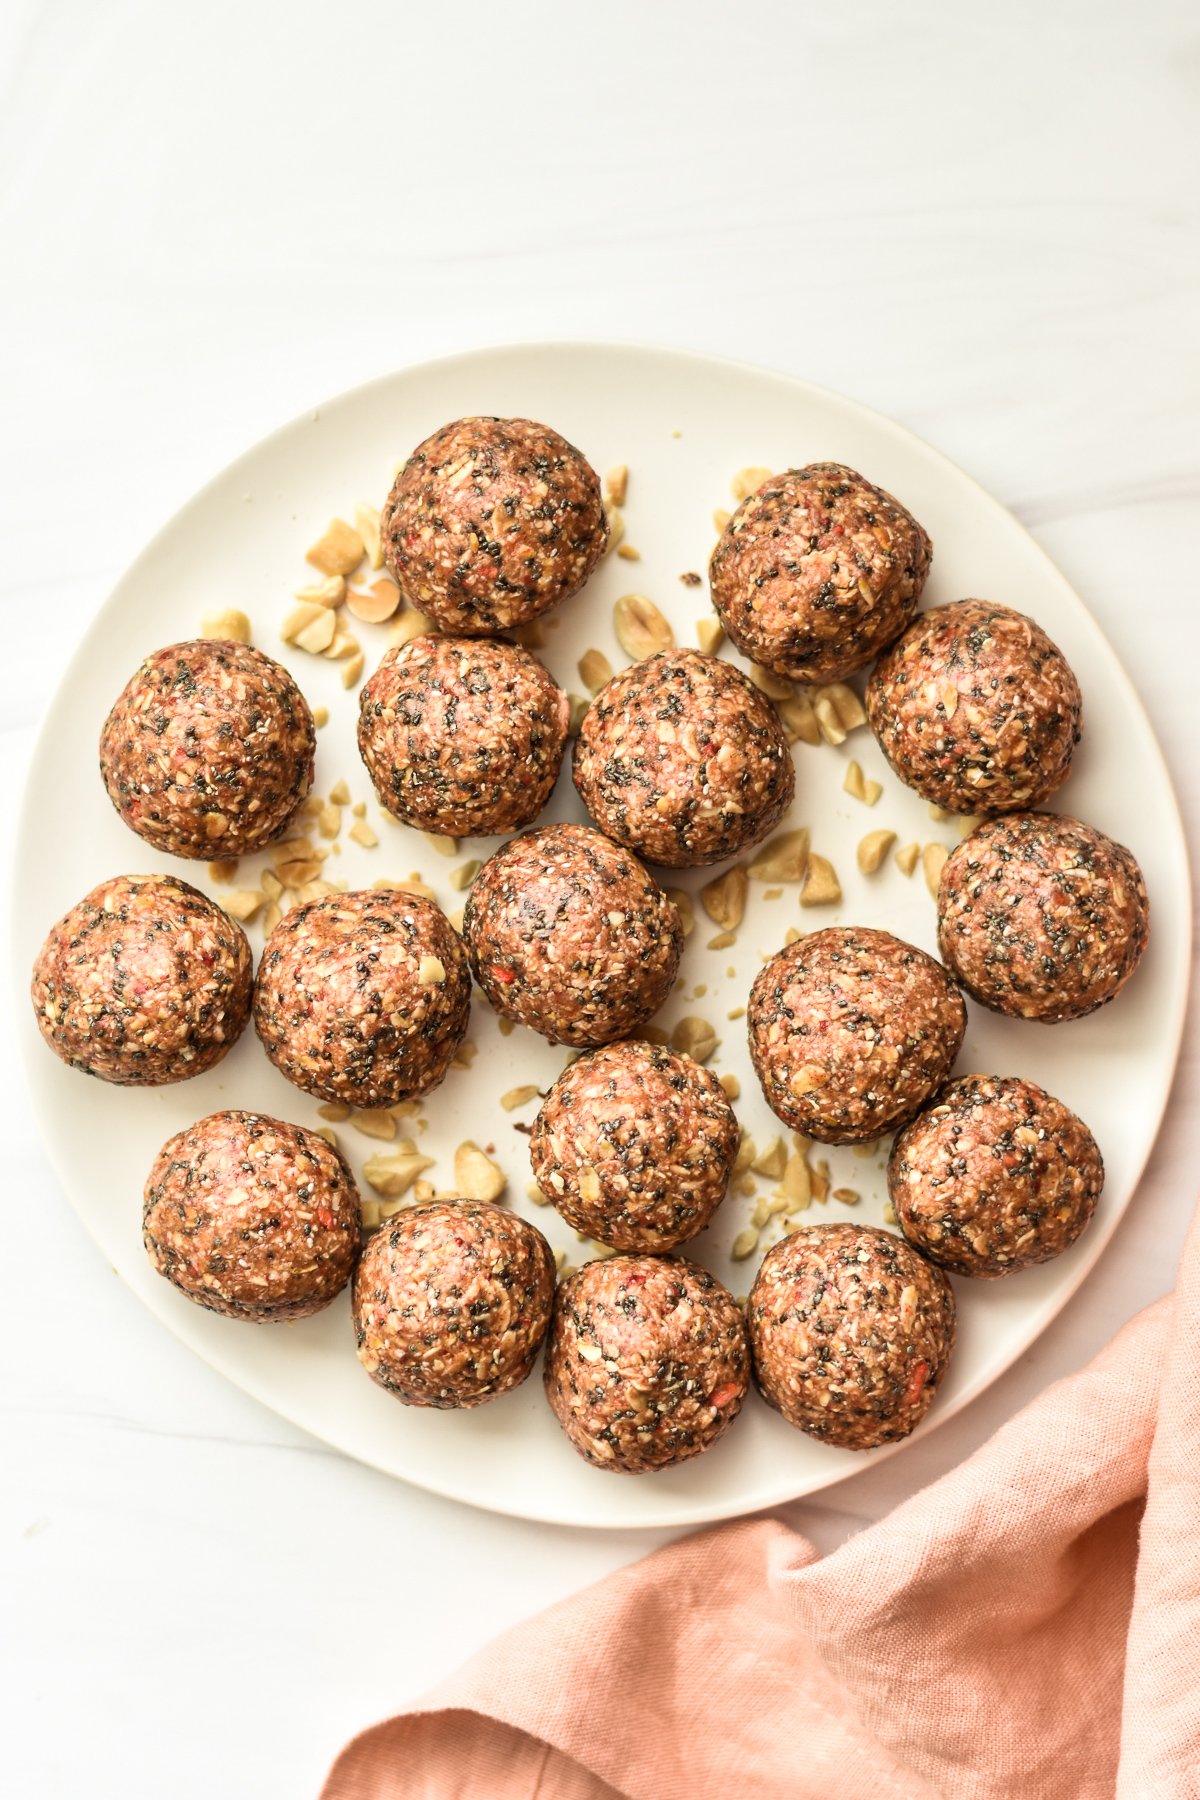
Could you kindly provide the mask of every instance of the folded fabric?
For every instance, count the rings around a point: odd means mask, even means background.
[[[1087,1369],[1054,1385],[962,1465],[821,1560],[804,1538],[772,1520],[745,1521],[681,1540],[503,1635],[412,1710],[361,1734],[337,1758],[321,1800],[739,1800],[1200,1800],[1200,1224],[1194,1220],[1175,1293],[1136,1317]]]

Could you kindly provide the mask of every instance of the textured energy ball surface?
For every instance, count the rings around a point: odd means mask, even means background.
[[[710,1448],[723,1435],[740,1410],[749,1382],[749,1355],[744,1318],[732,1296],[712,1274],[684,1259],[620,1255],[587,1264],[558,1287],[543,1374],[548,1401],[573,1447],[589,1464],[618,1473],[636,1474],[674,1466]]]
[[[852,469],[836,463],[818,463],[774,476],[739,506],[722,533],[711,560],[710,576],[714,605],[731,640],[750,660],[791,679],[820,683],[841,679],[861,668],[898,635],[911,616],[929,571],[932,549],[928,535],[899,502]]]
[[[1022,1079],[971,1075],[954,1082],[896,1138],[888,1163],[889,1193],[903,1234],[921,1252],[951,1272],[983,1278],[998,1277],[1055,1258],[1076,1241],[1091,1219],[1104,1182],[1102,1155],[1089,1129],[1069,1108],[1033,1083]]]
[[[936,608],[920,614],[878,661],[867,686],[866,703],[870,725],[890,765],[901,780],[931,802],[956,813],[999,813],[1035,806],[1066,781],[1081,733],[1082,701],[1077,679],[1060,650],[1031,618],[993,602],[971,599]]]
[[[408,1208],[394,1215],[368,1241],[354,1278],[353,1309],[359,1359],[372,1378],[406,1405],[451,1409],[477,1406],[520,1385],[529,1375],[549,1322],[555,1283],[554,1255],[539,1231],[518,1216],[490,1203],[456,1199]]]
[[[441,1082],[468,1026],[471,981],[459,937],[435,903],[398,889],[332,895],[295,907],[277,924],[264,949],[255,986],[254,1021],[265,1051],[281,1073],[298,1087],[325,1100],[374,1109],[427,1093]]]
[[[545,668],[524,650],[503,641],[429,634],[389,652],[361,692],[358,744],[380,801],[394,816],[419,829],[457,838],[508,832],[530,824],[545,806],[558,776],[567,736],[569,703]]]
[[[948,966],[969,993],[992,1010],[1049,1024],[1082,1017],[1114,998],[1136,970],[1149,940],[1149,903],[1139,864],[1129,850],[1083,822],[1059,815],[1030,813],[995,819],[980,826],[958,845],[943,868],[938,895],[939,948]]]
[[[747,1312],[756,1381],[763,1396],[792,1425],[827,1443],[855,1451],[906,1437],[924,1417],[945,1374],[955,1338],[956,1310],[953,1292],[945,1275],[896,1235],[875,1228],[842,1224],[805,1227],[778,1242],[764,1259],[750,1295]]]
[[[464,913],[463,932],[473,972],[493,1009],[557,1042],[587,1047],[635,1034],[666,999],[678,969],[683,931],[675,907],[633,855],[589,827],[568,824],[541,828],[508,842],[485,863],[472,887]]]
[[[382,513],[381,530],[385,562],[408,602],[449,631],[488,635],[528,622],[580,590],[607,547],[608,532],[599,479],[583,455],[551,428],[525,419],[468,417],[443,426],[418,446],[398,474]]]
[[[105,722],[100,739],[100,768],[110,798],[126,824],[158,851],[194,860],[234,857],[256,851],[284,835],[312,785],[316,730],[309,707],[289,673],[260,651],[239,642],[201,639],[172,644],[146,658],[119,696]]]
[[[833,927],[809,934],[775,955],[754,980],[748,1011],[751,1056],[769,1106],[788,1126],[825,1143],[846,1143],[876,1139],[911,1118],[942,1085],[962,1045],[966,1016],[961,994],[942,966],[926,953],[886,932],[862,927]]]
[[[574,752],[574,782],[588,810],[604,833],[654,862],[669,866],[692,866],[724,860],[765,837],[790,806],[795,787],[792,759],[778,715],[763,694],[731,663],[687,649],[668,651],[633,664],[602,687],[585,714]]]
[[[313,1314],[328,1305],[348,1282],[360,1251],[360,1203],[354,1180],[342,1156],[318,1134],[261,1114],[229,1110],[208,1116],[172,1137],[159,1152],[145,1185],[142,1236],[153,1266],[188,1298],[212,1311],[246,1320],[290,1320]]]
[[[725,1195],[739,1141],[738,1123],[718,1078],[691,1058],[657,1045],[634,1040],[595,1049],[568,1066],[549,1091],[534,1124],[529,1150],[536,1182],[570,1225],[619,1250],[666,1251],[695,1236],[706,1226]]]
[[[242,928],[198,890],[171,875],[118,876],[98,885],[51,929],[35,961],[31,995],[39,1028],[50,1047],[67,1065],[121,1086],[155,1086],[184,1080],[214,1067],[237,1040],[249,1017],[253,972],[250,948]]]

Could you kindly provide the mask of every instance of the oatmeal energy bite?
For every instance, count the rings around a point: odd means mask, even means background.
[[[447,1409],[477,1406],[520,1385],[529,1375],[549,1322],[555,1282],[554,1256],[540,1232],[515,1214],[489,1203],[454,1199],[405,1209],[388,1220],[369,1240],[354,1280],[353,1311],[359,1358],[370,1377],[405,1405]]]
[[[326,1307],[347,1284],[360,1249],[360,1206],[354,1180],[341,1155],[318,1134],[261,1114],[229,1111],[212,1114],[168,1139],[156,1159],[145,1185],[142,1236],[153,1266],[191,1301],[232,1318],[269,1321],[303,1318]]]
[[[1140,867],[1129,850],[1081,821],[1048,813],[1025,813],[992,820],[978,827],[955,849],[942,870],[938,892],[939,947],[948,967],[971,995],[993,1010],[1047,1024],[1081,1018],[1114,998],[1136,970],[1149,941],[1149,903]]]
[[[195,860],[250,854],[283,837],[312,786],[316,727],[307,704],[287,670],[251,646],[231,640],[199,639],[173,644],[147,657],[122,691],[105,721],[100,740],[100,768],[110,798],[126,824],[157,850]]]
[[[1031,618],[993,601],[965,600],[921,613],[876,664],[865,692],[868,720],[886,758],[899,778],[929,801],[955,813],[1007,813],[1038,804],[1065,782],[1081,735],[1082,699],[1076,677],[1060,651]]]
[[[551,428],[525,419],[467,417],[440,428],[416,448],[398,474],[381,516],[383,556],[406,601],[450,632],[492,634],[529,622],[581,589],[608,546],[608,531],[599,479],[582,454]]]
[[[863,667],[901,631],[913,613],[929,570],[932,547],[926,532],[898,501],[850,468],[834,463],[818,463],[771,477],[738,507],[723,531],[711,559],[710,576],[714,605],[731,640],[749,659],[789,679],[811,682],[835,682]]]
[[[827,1443],[853,1450],[867,1449],[907,1436],[925,1415],[946,1372],[955,1338],[957,1306],[947,1277],[892,1232],[841,1223],[803,1228],[777,1243],[763,1261],[749,1298],[747,1314],[756,1381],[764,1398],[794,1426]]]
[[[682,947],[682,928],[676,908],[634,856],[589,827],[567,824],[541,828],[509,841],[486,862],[474,882],[464,911],[463,934],[474,975],[494,1010],[541,1033],[549,1041],[587,1047],[636,1034],[667,997],[676,974]]]
[[[403,822],[429,832],[457,838],[513,831],[531,823],[545,806],[558,776],[567,736],[570,703],[543,666],[525,650],[500,640],[425,635],[389,652],[360,694],[359,747],[382,805]]]
[[[700,1266],[679,1258],[616,1256],[587,1264],[558,1287],[546,1350],[544,1376],[546,1396],[570,1443],[589,1464],[618,1473],[639,1474],[677,1465],[711,1448],[735,1420],[749,1385],[749,1356],[742,1310],[719,1281]]]
[[[616,1249],[658,1251],[674,1248],[703,1230],[724,1197],[738,1147],[740,1129],[719,1078],[689,1057],[655,1044],[633,1041],[597,1048],[568,1065],[548,1093],[536,1119],[530,1141],[531,1163],[539,1188],[570,1224]]]
[[[584,716],[574,754],[574,782],[593,819],[607,835],[658,864],[691,867],[723,860],[766,837],[791,804],[795,786],[792,759],[779,717],[764,695],[731,663],[686,649],[668,651],[634,663],[601,688]]]
[[[266,1053],[288,1081],[323,1100],[379,1109],[430,1091],[442,1081],[468,1026],[471,978],[458,934],[435,903],[399,889],[333,895],[297,906],[283,917],[264,947],[254,991],[254,1023]]]
[[[52,928],[39,952],[33,970],[32,999],[39,1029],[50,1048],[67,1064],[113,1084],[156,1087],[206,1072],[221,1060],[239,1037],[249,1017],[253,972],[250,948],[242,928],[197,889],[173,876],[117,876],[96,887]]]
[[[756,976],[747,1013],[751,1056],[769,1106],[787,1125],[824,1143],[849,1143],[877,1139],[912,1117],[936,1092],[950,1071],[963,1040],[967,1015],[960,993],[940,963],[917,948],[882,931],[861,927],[834,927],[809,934],[775,955]]]
[[[902,1232],[917,1249],[951,1272],[992,1279],[1050,1260],[1070,1247],[1089,1224],[1104,1182],[1102,1155],[1086,1125],[1064,1105],[1031,1082],[1016,1078],[971,1075],[949,1084],[929,1107],[896,1136],[888,1162],[888,1189]]]

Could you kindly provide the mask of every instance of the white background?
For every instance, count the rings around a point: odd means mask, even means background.
[[[10,817],[61,655],[141,542],[220,464],[280,421],[379,371],[466,345],[551,336],[636,338],[725,352],[813,378],[890,413],[956,457],[1027,522],[1101,620],[1152,708],[1193,836],[1200,817],[1197,711],[1197,99],[1200,35],[1183,0],[907,4],[518,4],[170,4],[168,0],[10,0],[0,23],[0,470],[3,738]],[[309,1795],[344,1737],[417,1693],[505,1625],[654,1546],[651,1534],[591,1535],[503,1521],[435,1500],[344,1461],[263,1412],[194,1360],[125,1294],[59,1196],[25,1116],[20,1072],[6,1052],[0,1632],[4,1759],[19,1796]],[[794,1509],[796,1523],[825,1549],[952,1465],[1049,1380],[1077,1366],[1171,1279],[1193,1197],[1200,1075],[1192,1031],[1164,1132],[1140,1193],[1104,1260],[1066,1314],[980,1403],[903,1454]]]

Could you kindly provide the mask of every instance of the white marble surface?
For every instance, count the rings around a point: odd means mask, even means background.
[[[145,0],[12,0],[0,20],[0,324],[4,756],[13,796],[55,683],[56,659],[146,537],[215,468],[278,421],[377,371],[463,345],[552,335],[637,337],[730,353],[809,376],[895,415],[954,455],[1026,520],[1099,616],[1153,710],[1192,833],[1200,819],[1195,727],[1196,315],[1200,294],[1193,167],[1200,40],[1184,4],[1020,0],[992,12],[941,3],[823,8],[772,0],[743,11],[709,3],[406,7],[365,0],[168,8]],[[15,1795],[111,1797],[310,1794],[345,1735],[415,1694],[499,1628],[653,1546],[649,1534],[591,1535],[508,1522],[445,1504],[344,1461],[265,1413],[196,1362],[135,1305],[86,1239],[48,1174],[6,1040],[8,1275],[0,1316],[3,1350],[3,1743]],[[827,1548],[956,1462],[1045,1383],[1082,1363],[1134,1309],[1169,1288],[1195,1185],[1200,1068],[1192,1030],[1164,1131],[1138,1201],[1076,1302],[1017,1367],[961,1419],[795,1511],[795,1522]]]

